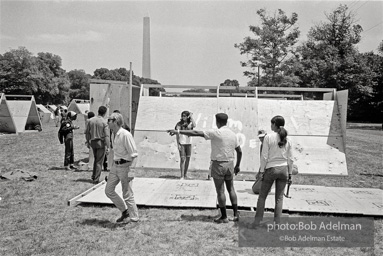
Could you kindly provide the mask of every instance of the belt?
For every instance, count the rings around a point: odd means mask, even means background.
[[[119,159],[121,160],[117,160],[113,162],[117,165],[120,165],[125,163],[132,162],[124,159]]]

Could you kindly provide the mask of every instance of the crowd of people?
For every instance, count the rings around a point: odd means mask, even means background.
[[[111,170],[106,180],[105,194],[116,206],[122,214],[115,222],[121,222],[128,218],[133,222],[139,221],[138,209],[134,199],[134,195],[132,187],[134,178],[130,174],[131,167],[138,156],[137,148],[129,127],[125,123],[120,111],[116,110],[106,118],[107,108],[100,105],[97,116],[92,112],[88,112],[85,130],[86,145],[93,151],[94,162],[91,179],[94,184],[99,183],[102,170],[106,163]],[[239,220],[237,196],[234,187],[234,176],[240,172],[240,166],[242,158],[242,150],[237,136],[227,125],[229,116],[223,112],[215,115],[217,127],[209,130],[200,131],[193,129],[197,126],[190,111],[182,111],[180,120],[173,129],[167,130],[171,137],[175,135],[180,157],[180,179],[186,179],[191,155],[192,137],[202,137],[210,142],[211,146],[209,175],[213,178],[220,212],[220,216],[213,221],[217,223],[226,223]],[[261,182],[254,221],[255,226],[259,226],[263,218],[265,202],[273,184],[275,183],[275,201],[274,222],[279,223],[282,212],[283,196],[286,184],[291,183],[291,177],[293,170],[292,144],[284,127],[285,121],[282,116],[276,116],[271,119],[271,129],[274,133],[268,134],[261,130],[258,135],[261,142],[260,167],[257,177]],[[72,123],[76,118],[76,113],[70,111],[61,116],[59,136],[60,142],[65,145],[64,165],[66,169],[75,169],[73,159],[73,131],[79,127]],[[226,205],[225,186],[228,193],[233,211],[233,217],[227,217]],[[115,192],[116,186],[121,182],[122,189],[122,198]],[[109,153],[110,163],[105,161]]]

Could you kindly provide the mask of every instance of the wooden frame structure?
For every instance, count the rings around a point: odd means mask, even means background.
[[[260,143],[257,137],[258,130],[262,129],[270,133],[270,118],[276,115],[284,116],[290,137],[294,142],[295,159],[300,173],[310,175],[329,175],[342,176],[347,175],[347,167],[345,153],[345,146],[347,103],[347,91],[336,92],[333,88],[316,88],[252,87],[240,88],[250,93],[239,93],[232,87],[222,86],[218,87],[212,86],[160,85],[141,85],[141,92],[145,89],[151,88],[194,89],[216,89],[216,92],[163,92],[161,96],[145,96],[141,94],[135,132],[135,137],[140,156],[137,167],[143,168],[179,169],[179,158],[177,149],[173,138],[164,133],[167,129],[172,129],[179,118],[181,111],[186,110],[193,112],[197,125],[196,129],[203,130],[215,127],[215,120],[214,115],[219,112],[226,112],[229,116],[228,126],[238,135],[244,154],[244,162],[242,170],[246,172],[257,172],[259,165],[259,151]],[[209,144],[200,138],[193,138],[193,146],[191,163],[189,169],[194,170],[207,170],[209,166]],[[277,93],[284,92],[296,92],[323,93],[323,100],[302,100],[302,94],[295,94]],[[264,91],[273,93],[265,97]],[[294,100],[285,100],[289,97]]]

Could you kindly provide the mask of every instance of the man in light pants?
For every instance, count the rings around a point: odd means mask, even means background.
[[[139,220],[138,210],[134,198],[134,194],[132,188],[133,178],[129,177],[130,167],[135,159],[138,155],[136,146],[132,134],[128,131],[122,128],[124,122],[123,117],[120,113],[112,113],[108,119],[108,125],[115,135],[113,143],[114,155],[110,173],[107,182],[105,190],[106,195],[116,206],[122,213],[120,218],[117,219],[116,222],[121,222],[130,216],[130,221],[135,222]],[[116,186],[121,181],[123,199],[115,191]]]

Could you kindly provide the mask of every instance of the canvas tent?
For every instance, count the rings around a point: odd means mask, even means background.
[[[79,117],[80,116],[83,116],[84,119],[85,117],[89,111],[90,107],[90,103],[89,100],[75,99],[73,99],[69,105],[68,107],[68,111],[73,111],[77,113]]]
[[[7,104],[16,128],[13,132],[17,133],[29,131],[36,131],[41,130],[41,123],[38,112],[34,97],[33,95],[5,95],[6,102]]]
[[[43,123],[47,123],[49,122],[51,118],[52,112],[50,111],[45,107],[41,104],[37,104],[37,109],[39,113],[41,122]]]
[[[5,94],[0,93],[0,132],[13,133],[17,133],[15,124],[11,113],[6,99]]]

